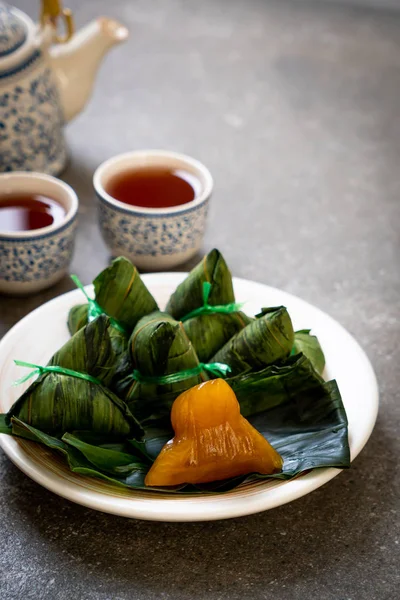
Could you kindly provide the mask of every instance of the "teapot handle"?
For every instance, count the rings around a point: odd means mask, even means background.
[[[72,11],[67,8],[63,8],[61,0],[42,0],[41,23],[43,27],[49,22],[55,30],[54,41],[58,43],[67,43],[74,33],[74,23]],[[58,20],[60,16],[63,19],[66,31],[65,35],[61,36],[57,34]]]

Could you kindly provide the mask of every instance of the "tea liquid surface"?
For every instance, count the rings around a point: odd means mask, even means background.
[[[194,175],[185,170],[154,167],[145,167],[127,170],[111,178],[105,187],[108,194],[119,201],[129,205],[150,208],[164,208],[182,205],[193,201],[200,191],[200,182]]]
[[[0,231],[14,232],[35,230],[59,223],[64,219],[66,212],[63,206],[55,200],[49,197],[38,194],[17,193],[5,194],[0,193]]]

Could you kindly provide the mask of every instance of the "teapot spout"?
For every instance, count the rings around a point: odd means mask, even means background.
[[[82,111],[90,97],[95,77],[102,58],[111,47],[125,40],[128,36],[128,29],[116,21],[105,17],[101,17],[90,23],[73,36],[71,40],[62,45],[57,45],[49,48],[49,56],[60,94],[65,120],[69,121]]]

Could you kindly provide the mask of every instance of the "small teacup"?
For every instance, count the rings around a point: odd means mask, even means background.
[[[101,164],[94,174],[93,183],[98,198],[99,220],[101,232],[104,240],[113,256],[123,255],[130,259],[141,270],[166,270],[187,261],[197,253],[201,247],[205,229],[209,201],[213,187],[213,181],[210,173],[206,167],[198,161],[186,155],[160,150],[143,150],[118,155]],[[195,176],[199,183],[199,189],[192,201],[176,206],[164,208],[147,208],[124,203],[112,197],[107,191],[107,185],[111,179],[131,169],[139,169],[144,167],[155,167],[180,170],[184,170]]]
[[[70,264],[73,252],[77,219],[78,199],[74,191],[70,186],[54,177],[40,173],[30,172],[14,172],[0,175],[0,193],[5,194],[11,193],[24,194],[40,194],[52,198],[62,205],[65,211],[65,215],[61,221],[42,228],[28,231],[6,231],[0,230],[0,293],[13,294],[28,294],[37,292],[54,284],[64,276]]]

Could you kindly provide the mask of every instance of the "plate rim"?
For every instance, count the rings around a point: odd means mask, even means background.
[[[37,483],[61,497],[86,507],[108,513],[131,518],[169,522],[188,522],[217,520],[249,515],[278,507],[308,494],[337,476],[343,470],[331,467],[316,469],[289,481],[283,481],[271,488],[261,487],[247,492],[245,498],[232,496],[221,502],[212,502],[216,495],[203,496],[199,507],[193,502],[193,498],[175,497],[169,499],[151,498],[147,499],[109,496],[99,491],[86,489],[77,483],[65,482],[61,475],[53,474],[47,467],[42,467],[23,450],[23,443],[31,444],[35,442],[20,441],[6,434],[0,434],[0,446],[11,461],[23,472]],[[327,319],[341,334],[346,336],[358,353],[371,389],[371,409],[367,425],[363,433],[362,441],[351,450],[351,462],[355,459],[367,442],[374,428],[379,408],[379,393],[377,379],[370,360],[356,339],[337,321],[318,307],[287,291],[259,282],[243,278],[233,277],[233,284],[259,286],[267,293],[280,294],[288,300],[292,299],[301,307],[311,310],[325,320]],[[35,318],[36,313],[71,296],[79,296],[79,290],[74,289],[59,295],[36,308],[21,319],[0,339],[0,357],[9,342],[27,322]],[[160,278],[173,279],[176,286],[188,274],[184,272],[163,272],[142,275],[143,281],[151,287],[151,283],[160,284]],[[91,284],[86,287],[89,293],[94,289]],[[285,486],[285,494],[282,498],[282,487]],[[218,494],[218,498],[224,499],[224,494]],[[211,502],[203,501],[211,498]],[[81,478],[77,473],[74,477]]]

